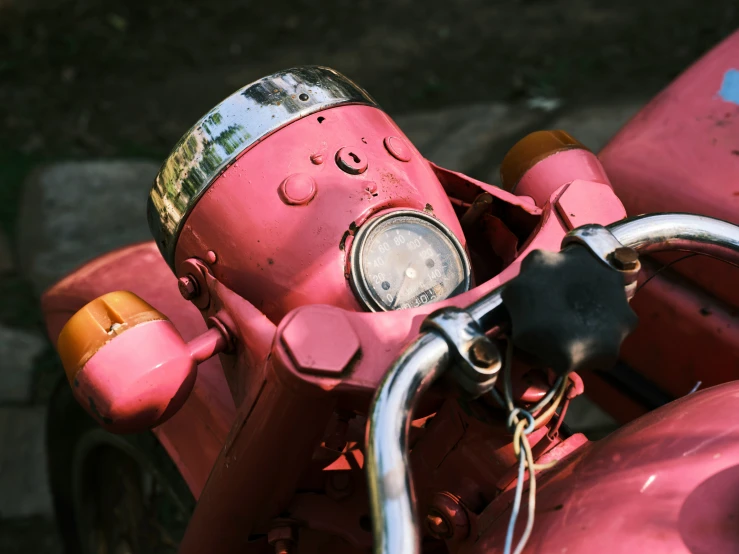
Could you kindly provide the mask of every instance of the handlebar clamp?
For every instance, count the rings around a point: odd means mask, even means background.
[[[452,357],[452,372],[459,386],[468,394],[475,398],[480,396],[493,388],[502,365],[500,352],[498,348],[483,332],[476,320],[465,310],[453,307],[446,307],[432,313],[423,323],[422,330],[434,332],[439,335],[448,343]]]

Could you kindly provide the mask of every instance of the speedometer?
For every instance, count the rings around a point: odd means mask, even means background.
[[[371,220],[361,227],[352,245],[351,260],[351,279],[353,290],[365,307],[372,311],[386,311],[412,308],[451,297],[468,290],[470,283],[470,269],[466,253],[453,233],[436,219],[422,212],[406,210],[389,213]]]

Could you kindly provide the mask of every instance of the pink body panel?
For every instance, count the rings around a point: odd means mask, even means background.
[[[630,215],[669,211],[699,213],[739,224],[739,33],[735,33],[691,67],[638,114],[604,149],[600,157],[616,191]],[[739,378],[739,324],[735,321],[739,303],[739,269],[708,258],[697,257],[675,264],[674,271],[686,279],[671,279],[668,272],[655,278],[634,298],[633,305],[642,320],[640,327],[625,343],[622,354],[626,362],[673,395],[685,394],[699,380],[711,385]],[[677,259],[680,254],[658,257],[663,261]],[[608,395],[599,400],[608,404]]]

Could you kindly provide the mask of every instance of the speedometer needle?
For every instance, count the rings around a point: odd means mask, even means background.
[[[408,276],[409,270],[413,262],[411,261],[403,272],[403,276],[397,291],[389,308],[390,310],[394,309],[398,297]]]

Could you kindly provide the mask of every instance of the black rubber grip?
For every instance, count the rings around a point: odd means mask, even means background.
[[[520,274],[506,285],[501,295],[511,319],[511,339],[516,347],[528,353],[559,374],[585,370],[609,370],[617,361],[622,342],[636,327],[639,320],[630,307],[625,294],[623,275],[617,270],[609,267],[583,246],[572,246],[558,253],[534,250],[523,260]]]

